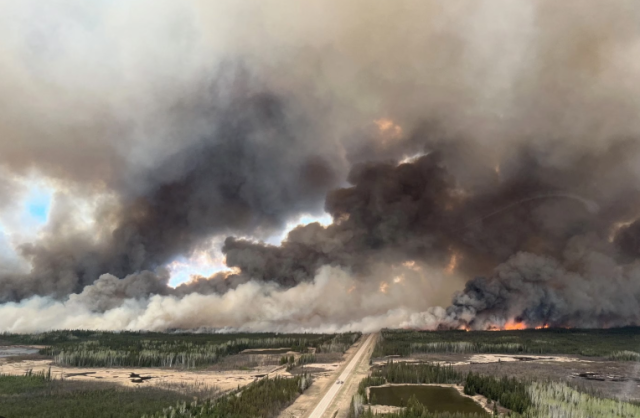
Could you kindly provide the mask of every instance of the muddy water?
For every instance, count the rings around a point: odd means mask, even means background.
[[[482,407],[471,399],[463,396],[454,388],[450,387],[428,386],[422,386],[414,385],[406,386],[398,385],[396,386],[374,387],[370,388],[371,403],[375,404],[397,406],[406,406],[407,401],[413,396],[430,410],[435,412],[466,413],[471,413],[486,414]]]
[[[9,346],[7,347],[0,347],[0,358],[4,357],[19,356],[39,353],[39,349],[30,347],[25,347]]]

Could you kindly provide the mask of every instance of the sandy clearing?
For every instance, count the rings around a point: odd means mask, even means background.
[[[63,378],[67,380],[88,381],[101,381],[119,384],[124,386],[131,387],[142,385],[160,385],[167,383],[174,385],[190,385],[197,384],[216,388],[222,391],[232,390],[250,383],[259,378],[266,376],[273,377],[277,375],[290,376],[283,366],[267,366],[259,367],[249,371],[238,371],[183,370],[177,369],[145,368],[90,368],[62,367],[54,365],[50,360],[28,360],[20,362],[10,363],[4,361],[0,362],[0,373],[16,375],[21,375],[31,369],[35,372],[51,370],[52,375],[56,378]],[[141,383],[133,383],[130,373],[153,377]]]
[[[389,361],[411,363],[430,363],[434,364],[458,366],[462,365],[479,364],[499,363],[504,362],[520,362],[524,363],[535,362],[549,362],[572,363],[590,363],[594,361],[590,360],[585,360],[577,357],[561,356],[525,355],[480,354],[473,354],[468,359],[456,361],[430,360],[422,358],[410,357],[404,358],[398,357],[378,359],[373,364],[378,366],[386,364]]]
[[[542,362],[585,362],[587,363],[592,361],[588,360],[585,360],[574,357],[562,356],[553,356],[531,355],[511,355],[489,354],[479,354],[471,356],[469,363],[484,363],[507,362],[520,362],[524,361],[527,362],[531,361]]]
[[[370,408],[372,412],[376,414],[391,413],[395,413],[399,412],[405,408],[400,407],[385,405],[368,405],[364,407],[366,408]]]
[[[269,354],[297,354],[299,355],[301,353],[295,352],[290,350],[290,348],[282,347],[284,348],[260,348],[246,349],[240,352],[239,354],[260,354],[264,352],[266,352]]]

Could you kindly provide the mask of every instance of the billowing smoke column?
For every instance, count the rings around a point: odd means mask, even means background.
[[[0,268],[0,330],[21,331],[79,327],[113,329],[221,328],[255,330],[374,330],[385,327],[498,329],[513,322],[527,326],[616,326],[640,323],[640,144],[640,63],[640,7],[632,0],[608,4],[576,2],[423,2],[311,1],[302,6],[290,0],[183,2],[174,0],[95,3],[0,0],[6,17],[0,17],[0,199],[0,214],[9,211],[22,192],[20,178],[45,178],[56,192],[49,222],[36,239],[13,238],[27,268]],[[227,237],[222,248],[228,270],[171,288],[166,267],[174,258],[204,250],[212,237]],[[293,228],[279,246],[262,242],[302,213],[321,213],[322,207],[334,220],[329,227],[314,223]]]

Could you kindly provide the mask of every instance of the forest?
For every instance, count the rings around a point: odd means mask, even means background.
[[[602,357],[619,360],[636,361],[640,358],[640,327],[628,327],[626,328],[600,329],[534,329],[496,332],[490,331],[426,331],[404,330],[383,330],[372,357],[382,357],[390,355],[407,356],[418,353],[459,353],[463,354],[480,353],[507,354],[560,354]]]
[[[7,417],[34,418],[74,418],[81,417],[104,418],[139,418],[146,413],[151,413],[176,404],[193,399],[194,392],[187,393],[155,387],[145,387],[127,388],[100,382],[72,381],[52,378],[50,373],[35,373],[28,371],[24,376],[0,375],[0,416]],[[212,390],[207,393],[199,393],[203,396],[213,396],[216,390]]]
[[[277,416],[279,412],[290,404],[311,385],[312,381],[308,375],[304,374],[291,378],[276,377],[272,379],[266,378],[255,382],[244,388],[214,400],[186,402],[181,402],[177,406],[166,408],[159,412],[145,415],[141,418],[223,418],[227,417],[240,418],[271,418]]]
[[[312,347],[316,353],[343,352],[360,337],[361,333],[333,334],[277,334],[273,333],[251,334],[217,334],[130,332],[103,332],[75,330],[73,331],[57,331],[31,335],[7,334],[0,334],[0,342],[4,344],[30,344],[47,345],[39,353],[53,358],[55,364],[76,367],[161,367],[196,368],[216,363],[223,357],[236,354],[248,349],[285,348],[296,352],[307,353]]]
[[[155,387],[126,388],[103,383],[73,382],[52,378],[50,373],[36,373],[28,372],[21,376],[0,375],[0,416],[28,418],[74,418],[81,417],[104,418],[153,418],[208,417],[269,418],[275,416],[311,385],[312,381],[309,375],[303,374],[290,378],[277,377],[260,379],[244,387],[221,396],[214,389],[206,393],[195,387],[182,392]],[[201,395],[196,397],[202,400],[194,400],[194,395]]]
[[[414,398],[410,399],[404,409],[394,413],[380,414],[373,413],[368,405],[366,388],[391,383],[438,383],[442,384],[453,383],[464,385],[463,391],[467,396],[483,395],[497,414],[498,406],[511,410],[510,416],[524,418],[635,418],[640,417],[640,405],[606,398],[595,392],[589,393],[583,389],[560,382],[527,382],[514,378],[486,376],[470,372],[464,376],[452,367],[423,363],[414,364],[410,363],[389,361],[387,364],[373,369],[371,375],[361,380],[357,393],[352,399],[348,418],[371,418],[375,417],[396,418],[472,418],[480,415],[429,411],[427,407],[421,404]]]

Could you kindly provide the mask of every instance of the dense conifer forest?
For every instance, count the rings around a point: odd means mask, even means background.
[[[236,354],[248,349],[274,349],[285,348],[292,351],[305,353],[313,349],[316,353],[344,352],[360,337],[361,333],[333,334],[276,334],[272,333],[254,334],[201,334],[193,333],[107,332],[79,331],[58,331],[30,335],[0,334],[0,342],[7,344],[35,344],[48,346],[39,353],[53,357],[55,364],[76,367],[167,367],[196,368],[216,363],[223,357]]]
[[[465,379],[464,388],[464,393],[471,396],[478,394],[483,395],[490,402],[497,402],[502,406],[508,409],[519,413],[523,413],[528,410],[532,403],[525,384],[514,378],[510,378],[504,377],[499,379],[491,376],[484,376],[470,372]]]
[[[490,331],[425,331],[403,330],[383,330],[373,355],[377,358],[390,355],[406,356],[417,353],[483,353],[506,354],[562,354],[605,357],[618,360],[637,361],[640,357],[640,328],[635,327],[612,329],[538,329],[494,332]]]

